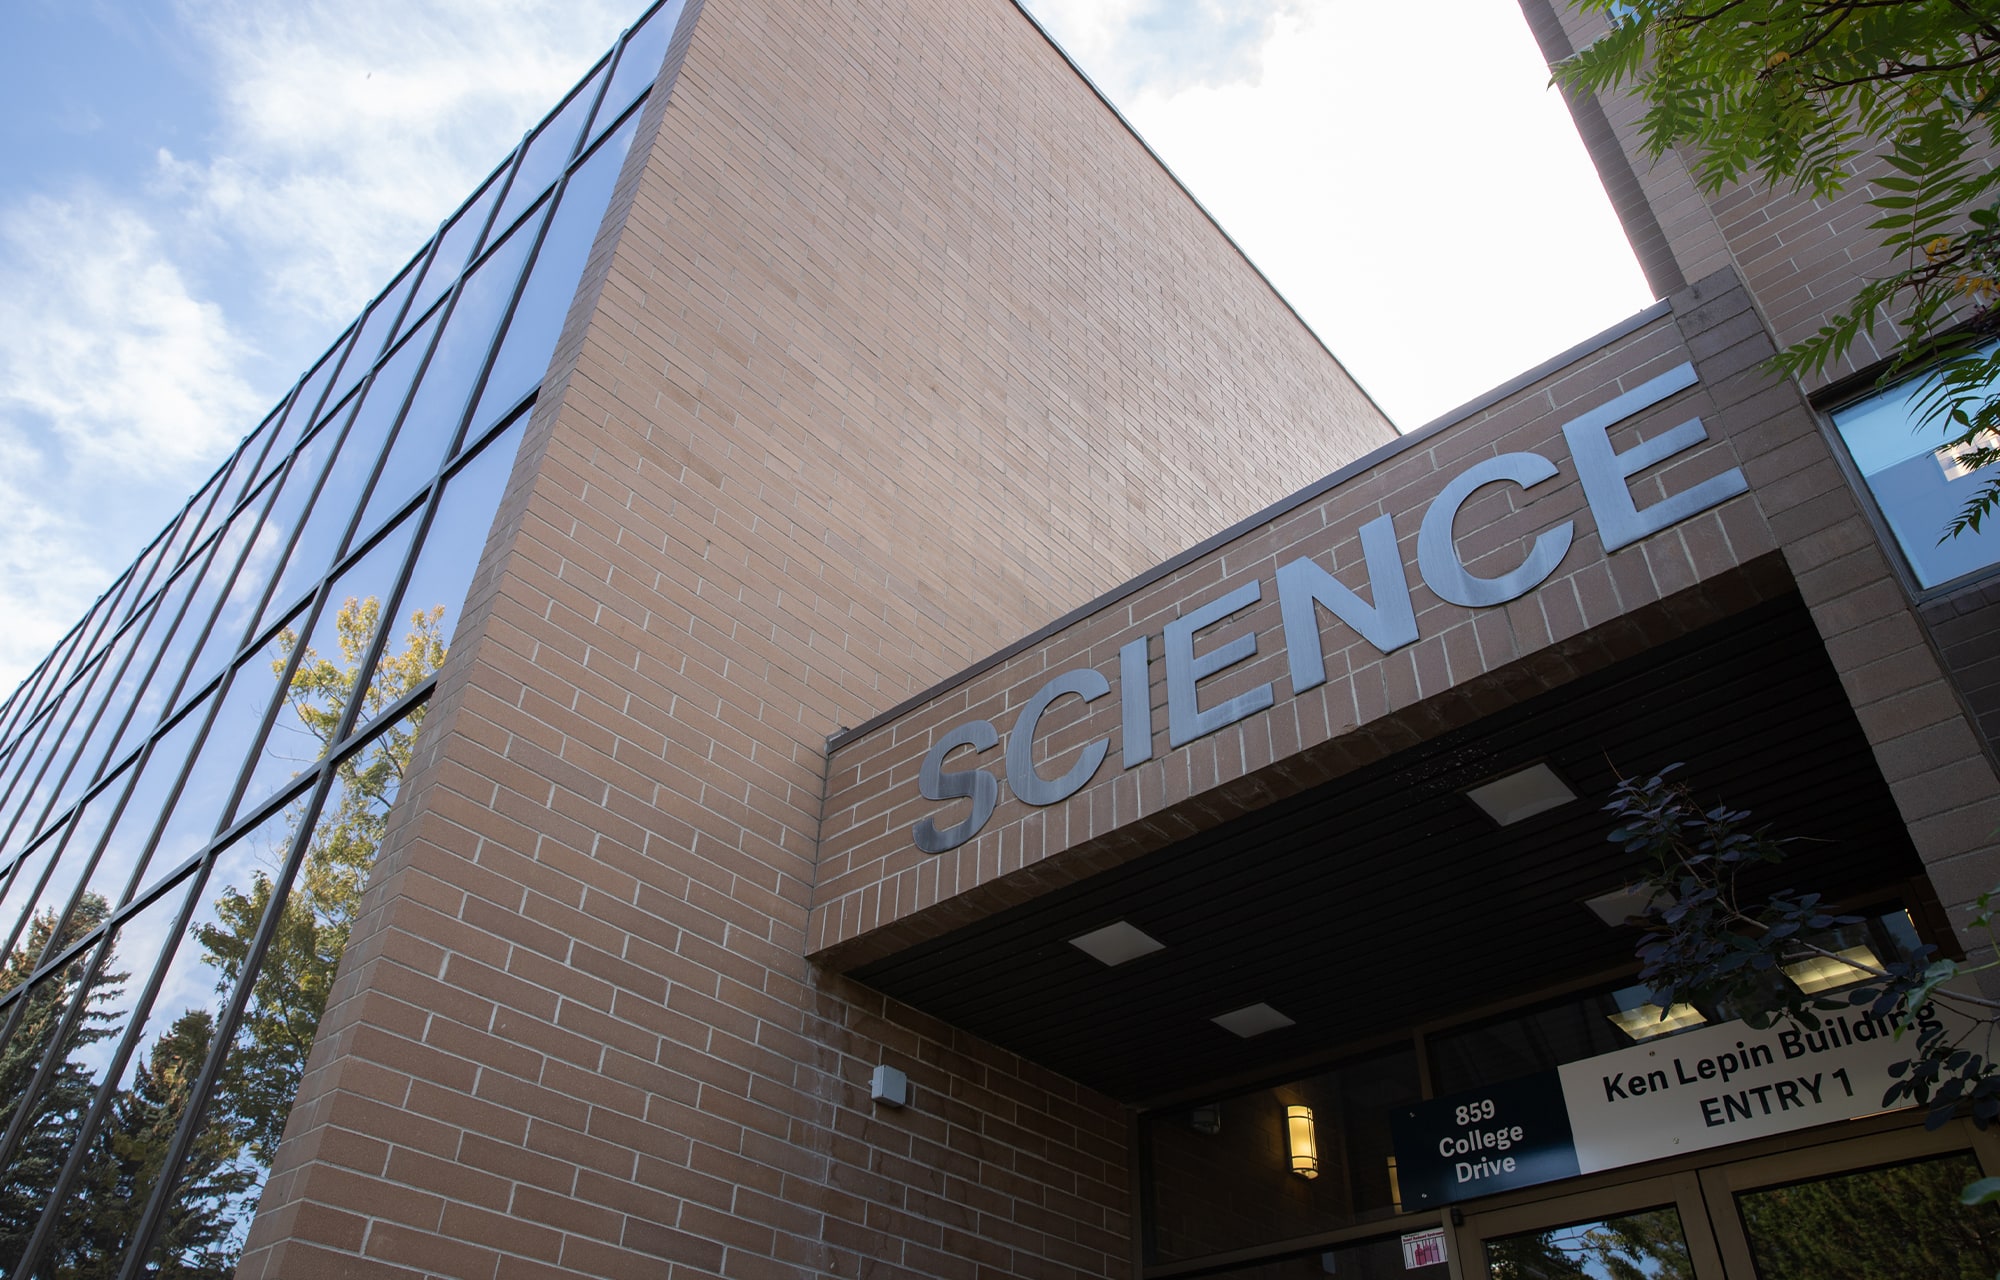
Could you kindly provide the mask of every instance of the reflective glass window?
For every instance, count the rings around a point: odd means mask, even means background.
[[[393,630],[370,677],[357,720],[358,728],[440,669],[462,614],[464,600],[512,467],[527,420],[525,412],[450,477],[407,582],[388,618]]]
[[[281,703],[257,755],[243,805],[246,810],[323,757],[333,744],[368,647],[380,622],[382,598],[392,590],[403,563],[416,522],[412,516],[383,538],[334,582],[307,637],[281,631],[277,640],[293,663]]]
[[[324,575],[344,541],[364,489],[377,468],[389,432],[399,414],[426,353],[432,326],[427,326],[414,334],[380,369],[349,426],[289,556],[272,600],[289,605],[306,587]]]
[[[542,381],[597,234],[637,122],[633,116],[577,169],[560,191],[559,202],[539,249],[471,421],[475,431],[512,407]]]
[[[89,889],[115,906],[127,898],[136,874],[146,865],[155,834],[168,807],[172,805],[199,734],[207,719],[205,701],[184,714],[154,745],[142,764],[91,873]]]
[[[597,115],[592,134],[600,132],[649,87],[660,70],[682,12],[683,0],[666,0],[631,33],[620,52],[612,81]]]
[[[244,507],[212,543],[200,583],[191,594],[181,622],[160,653],[160,671],[180,686],[169,702],[183,702],[197,695],[203,684],[215,674],[219,659],[210,656],[206,668],[195,665],[198,655],[214,653],[207,645],[213,624],[245,558],[260,522],[260,512],[254,507]],[[233,649],[236,645],[227,638],[219,648]]]
[[[16,861],[4,893],[0,893],[0,940],[8,949],[18,951],[22,946],[31,917],[28,908],[40,899],[57,855],[63,850],[66,828],[51,833],[30,848]],[[22,958],[19,965],[11,963],[0,977],[0,993],[11,990],[32,973],[41,956],[39,950]]]
[[[279,438],[267,458],[264,470],[268,471],[285,460],[293,446],[305,437],[310,427],[318,421],[331,380],[338,367],[338,362],[349,334],[344,334],[301,383],[287,412]]]
[[[1680,1280],[1693,1275],[1692,1262],[1678,1211],[1670,1206],[1488,1240],[1484,1246],[1494,1280],[1598,1280],[1603,1277],[1637,1280]]]
[[[370,372],[387,346],[410,293],[420,263],[411,263],[376,300],[363,321],[353,347],[353,353],[345,363],[335,384],[334,400],[344,396]]]
[[[93,696],[99,699],[93,722],[55,805],[58,810],[66,807],[101,771],[111,746],[123,724],[138,689],[139,673],[132,670],[132,657],[141,629],[135,625],[125,630],[109,651],[105,660],[103,680],[109,687]]]
[[[494,225],[497,231],[503,231],[560,176],[576,149],[579,134],[600,89],[608,58],[598,66],[526,143],[524,152],[514,173]]]
[[[269,869],[280,864],[268,853],[218,865],[206,892],[215,922],[193,930],[221,982],[238,978],[258,922],[272,909],[281,914],[276,940],[254,976],[214,1095],[203,1118],[195,1146],[234,1152],[232,1167],[248,1172],[253,1182],[235,1195],[255,1195],[270,1167],[319,1022],[387,824],[389,811],[411,758],[423,710],[420,706],[365,744],[334,769],[332,783],[288,881]],[[174,1212],[191,1214],[211,1205],[220,1222],[227,1201],[183,1175],[174,1192]],[[272,851],[310,810],[295,803],[280,810],[258,829],[272,834],[259,842]],[[150,1260],[163,1269],[175,1259],[169,1244],[162,1243]],[[238,1248],[248,1221],[240,1221],[234,1239]]]
[[[504,168],[489,179],[440,233],[437,248],[413,297],[412,312],[419,315],[445,293],[458,278],[469,260],[479,249],[497,190],[504,173]]]
[[[199,951],[179,926],[193,877],[121,923],[105,963],[85,997],[89,1032],[71,1047],[64,1068],[74,1091],[110,1092],[89,1133],[77,1132],[69,1140],[87,1142],[84,1160],[64,1189],[47,1196],[51,1249],[59,1248],[65,1276],[111,1276],[131,1242],[176,1124],[197,1079],[212,1038],[216,993],[188,989],[204,972],[188,958]],[[171,960],[166,980],[147,1010],[139,1006],[153,965]],[[229,1182],[227,1173],[200,1151],[190,1175],[204,1182]],[[213,1245],[215,1237],[202,1222],[183,1222],[177,1233],[190,1245]],[[72,1111],[67,1127],[81,1131],[85,1115]],[[180,1275],[216,1275],[212,1268],[194,1268]],[[46,1252],[39,1263],[45,1267],[54,1259]]]
[[[1977,1159],[1967,1152],[1737,1194],[1736,1202],[1760,1280],[1874,1280],[1878,1277],[1929,1277],[1982,1280],[2000,1271],[2000,1210],[1991,1204],[1961,1204],[1960,1191],[1983,1174]]]
[[[93,1008],[93,1001],[119,1001],[127,984],[124,976],[98,965],[100,946],[80,953],[26,992],[4,1054],[0,1054],[0,1116],[13,1145],[0,1169],[0,1251],[0,1265],[13,1266],[45,1208],[56,1177],[76,1140],[75,1122],[90,1102],[89,1080],[62,1069],[72,1055],[88,1051],[116,1030],[106,1024],[112,1013]],[[11,986],[45,949],[61,950],[71,939],[83,937],[102,919],[76,918],[64,934],[55,934],[55,917],[43,914],[7,958],[2,983]],[[70,1006],[82,996],[85,1016],[67,1018]]]
[[[1984,521],[1982,529],[1944,538],[1948,522],[2000,472],[1994,466],[1973,471],[1943,446],[1947,435],[1943,422],[1923,422],[1925,398],[1934,394],[1937,379],[1927,376],[1913,379],[1832,413],[1835,426],[1920,587],[1928,588],[1987,569],[2000,560],[2000,521]]]
[[[362,530],[371,529],[434,475],[438,465],[456,438],[466,403],[493,347],[493,335],[513,299],[524,260],[535,239],[539,215],[532,215],[467,277],[445,323],[445,327],[376,483],[377,494],[363,517]]]
[[[273,573],[288,560],[295,533],[319,486],[321,478],[339,439],[339,432],[323,428],[310,438],[298,452],[264,521],[251,558],[270,564]],[[297,601],[274,591],[268,598],[257,629],[261,630],[280,614],[288,611]]]
[[[1170,1263],[1272,1243],[1394,1215],[1398,1210],[1391,1170],[1390,1111],[1421,1097],[1414,1050],[1406,1047],[1273,1088],[1216,1099],[1195,1107],[1149,1113],[1141,1119],[1148,1261]],[[1287,1108],[1307,1107],[1317,1133],[1328,1136],[1318,1144],[1316,1177],[1305,1178],[1292,1171]]]

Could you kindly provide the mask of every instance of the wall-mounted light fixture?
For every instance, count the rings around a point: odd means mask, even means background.
[[[1310,1107],[1303,1105],[1291,1105],[1286,1108],[1287,1131],[1291,1171],[1307,1179],[1317,1178],[1319,1171],[1319,1161],[1317,1153],[1313,1114]]]

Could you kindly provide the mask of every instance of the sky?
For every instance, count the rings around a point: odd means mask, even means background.
[[[642,0],[11,0],[0,17],[0,506],[0,690],[12,689],[434,228],[644,7]],[[1412,429],[1647,305],[1649,294],[1513,0],[1432,0],[1413,31],[1405,7],[1372,0],[1026,0],[1031,10],[1402,429]]]

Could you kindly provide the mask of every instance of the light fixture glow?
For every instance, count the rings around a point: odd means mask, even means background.
[[[1318,1177],[1319,1169],[1313,1113],[1309,1106],[1291,1105],[1286,1108],[1287,1129],[1291,1171],[1304,1178],[1311,1179]]]
[[[1690,1005],[1677,1003],[1664,1010],[1658,1004],[1650,1002],[1608,1015],[1610,1021],[1633,1040],[1638,1041],[1703,1024],[1708,1020],[1700,1011]]]
[[[1812,994],[1849,985],[1871,976],[1867,969],[1880,969],[1880,961],[1872,949],[1865,945],[1858,945],[1837,951],[1837,958],[1815,955],[1783,967],[1785,974],[1803,994]]]
[[[1545,762],[1533,765],[1466,790],[1464,794],[1500,826],[1508,826],[1575,800],[1577,795]]]

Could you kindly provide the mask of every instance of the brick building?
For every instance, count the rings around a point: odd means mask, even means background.
[[[649,14],[442,229],[0,712],[0,928],[7,929],[0,1258],[13,1275],[484,1276],[1480,1275],[1638,1256],[1700,1276],[1777,1274],[1841,1216],[1891,1226],[1844,1255],[1933,1238],[1976,1258],[1993,1225],[1948,1203],[1997,1157],[1982,1134],[1878,1108],[1887,1041],[1863,1018],[1815,1040],[1749,1031],[1729,1009],[1659,1009],[1637,986],[1619,892],[1640,869],[1605,839],[1601,805],[1619,774],[1685,760],[1695,782],[1809,842],[1791,865],[1865,919],[1827,943],[1852,956],[1965,945],[1963,906],[2000,876],[1988,544],[1933,555],[1912,523],[1965,481],[1884,421],[1907,395],[1781,383],[1760,367],[1856,268],[1848,211],[1746,191],[1704,199],[1676,166],[1638,160],[1627,103],[1580,101],[1576,117],[1661,302],[1422,430],[1402,437],[1027,17],[1012,5],[672,0]],[[1524,0],[1552,59],[1592,32]],[[1839,989],[1839,966],[1782,980]]]

